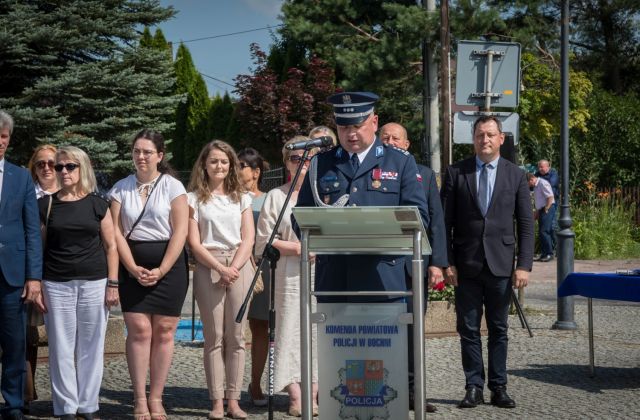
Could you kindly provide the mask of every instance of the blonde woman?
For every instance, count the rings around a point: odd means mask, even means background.
[[[139,420],[166,420],[167,416],[162,403],[162,396],[172,360],[174,348],[174,336],[188,288],[188,271],[185,247],[188,219],[188,210],[185,187],[172,175],[172,171],[165,160],[165,144],[163,136],[157,131],[146,129],[135,135],[132,147],[132,157],[136,170],[134,174],[117,182],[110,193],[112,199],[111,210],[113,215],[120,260],[127,273],[121,280],[120,289],[124,318],[127,329],[126,356],[134,393],[134,419]],[[146,382],[148,372],[150,380],[148,399],[146,395]]]
[[[47,226],[46,231],[42,289],[46,308],[45,319],[49,348],[49,365],[54,415],[64,419],[84,418],[91,419],[98,410],[98,400],[103,371],[104,342],[109,308],[119,302],[117,283],[118,257],[112,220],[107,199],[92,192],[96,189],[95,177],[88,155],[79,148],[68,146],[58,148],[55,157],[55,169],[61,189],[56,194],[40,198],[38,202],[42,224]]]
[[[251,284],[254,271],[249,260],[253,250],[255,231],[250,196],[244,189],[239,177],[240,166],[236,154],[230,145],[217,139],[204,146],[193,168],[189,185],[188,201],[190,210],[188,243],[197,263],[193,278],[195,295],[203,325],[204,342],[204,367],[212,408],[208,419],[224,419],[223,399],[228,401],[227,416],[236,419],[245,419],[247,415],[238,404],[242,388],[245,363],[245,345],[243,334],[247,313],[240,324],[235,322],[236,315]]]
[[[295,206],[298,194],[308,167],[309,160],[302,161],[303,150],[290,151],[283,147],[282,151],[283,159],[290,181],[278,188],[272,190],[268,193],[259,218],[256,235],[256,253],[261,254],[274,228],[298,166],[304,165],[297,183],[293,187],[293,192],[276,235],[273,245],[280,253],[281,257],[277,265],[275,281],[276,337],[274,379],[274,388],[277,392],[285,388],[289,395],[289,415],[301,417],[301,390],[300,385],[301,375],[300,340],[300,292],[299,285],[301,245],[294,232],[291,222],[291,208]],[[317,367],[314,359],[313,388],[314,414],[317,414]],[[285,145],[309,139],[303,136],[296,136],[285,143]],[[311,151],[311,157],[318,149]]]
[[[28,168],[32,177],[35,187],[36,198],[38,199],[46,195],[54,194],[60,189],[54,168],[57,148],[53,145],[49,144],[45,144],[36,147],[29,161]],[[27,324],[26,338],[26,354],[25,365],[26,373],[24,383],[24,395],[23,393],[25,412],[28,412],[30,403],[38,398],[35,386],[35,378],[38,350],[38,342],[39,338],[37,326]],[[33,306],[29,304],[27,308],[27,319],[32,319]]]

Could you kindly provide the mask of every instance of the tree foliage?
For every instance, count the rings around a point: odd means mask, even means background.
[[[251,51],[255,66],[251,75],[240,75],[235,79],[236,85],[235,93],[240,97],[235,107],[234,120],[230,130],[233,134],[234,145],[239,148],[249,146],[256,148],[269,160],[281,160],[280,148],[285,141],[298,134],[306,135],[315,125],[328,124],[331,120],[331,109],[326,104],[326,99],[334,90],[334,76],[333,71],[324,60],[314,57],[309,60],[287,69],[286,77],[278,82],[278,72],[269,66],[269,56],[259,48],[258,44],[252,44]]]
[[[160,51],[137,45],[142,37],[137,27],[158,23],[174,15],[173,9],[160,7],[157,1],[93,0],[54,2],[39,0],[24,2],[0,0],[0,74],[0,107],[13,114],[16,124],[12,145],[12,158],[19,162],[26,162],[35,146],[44,141],[60,144],[76,144],[87,150],[98,168],[122,170],[130,166],[130,141],[133,134],[143,127],[150,127],[167,132],[172,127],[166,118],[174,109],[177,98],[172,95],[173,82],[170,64],[165,62]]]
[[[396,121],[409,126],[411,132],[421,126],[422,104],[422,68],[421,49],[422,39],[426,35],[433,38],[439,31],[438,16],[431,16],[414,1],[407,0],[395,1],[384,1],[378,0],[364,1],[320,0],[312,2],[297,0],[287,0],[282,9],[286,28],[296,40],[305,44],[309,50],[335,67],[337,85],[342,89],[372,91],[380,95],[381,99],[377,110],[382,121]]]
[[[176,126],[172,148],[173,158],[172,162],[177,169],[189,170],[196,159],[201,148],[208,140],[207,131],[207,119],[210,105],[210,101],[204,80],[196,69],[189,51],[185,44],[180,44],[175,58],[176,86],[176,93],[182,96],[183,100],[178,106],[176,112]]]

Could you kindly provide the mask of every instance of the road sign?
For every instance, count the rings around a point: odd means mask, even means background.
[[[472,105],[481,107],[486,110],[492,107],[514,108],[518,106],[520,85],[520,45],[516,43],[506,43],[475,41],[459,41],[458,46],[456,77],[456,90],[455,101],[457,105]]]
[[[519,132],[519,115],[516,113],[502,112],[490,112],[464,111],[454,113],[453,138],[455,144],[473,144],[473,125],[477,118],[483,115],[491,115],[497,117],[502,124],[502,131],[506,133],[512,133],[514,140],[514,144],[518,144]]]

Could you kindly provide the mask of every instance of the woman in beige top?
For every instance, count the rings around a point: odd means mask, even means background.
[[[203,325],[204,343],[204,367],[212,408],[208,419],[224,419],[223,399],[228,399],[227,417],[243,420],[247,415],[239,406],[245,363],[245,344],[243,334],[247,313],[239,324],[234,321],[252,281],[254,271],[249,259],[253,251],[255,234],[250,195],[245,192],[238,175],[240,168],[238,159],[232,147],[223,141],[215,140],[204,146],[193,168],[189,185],[188,201],[190,209],[188,242],[197,263],[193,278],[195,295]]]
[[[308,161],[302,162],[303,150],[289,151],[284,146],[282,150],[284,163],[288,172],[290,181],[278,188],[272,190],[268,193],[259,217],[256,236],[256,253],[261,254],[274,227],[279,213],[283,206],[294,175],[299,165],[304,166],[296,184],[273,243],[274,247],[279,250],[281,258],[278,262],[275,275],[275,293],[276,327],[274,381],[274,390],[279,391],[286,388],[289,395],[289,415],[299,417],[301,413],[301,390],[300,385],[301,375],[300,338],[300,259],[301,245],[293,230],[291,222],[291,209],[296,203],[298,194],[308,167]],[[314,414],[317,414],[317,373],[314,359],[313,390]],[[291,143],[308,140],[305,136],[297,136],[286,142],[285,146]],[[310,152],[311,157],[317,149]]]

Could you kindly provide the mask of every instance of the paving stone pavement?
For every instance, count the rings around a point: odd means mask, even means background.
[[[433,338],[426,340],[427,395],[439,410],[427,417],[450,419],[475,417],[496,419],[519,418],[575,419],[582,418],[640,418],[640,304],[598,301],[594,309],[596,378],[589,378],[588,367],[587,308],[585,299],[576,299],[575,316],[579,329],[574,331],[558,331],[550,328],[556,318],[555,283],[555,263],[535,263],[525,304],[529,323],[535,337],[530,338],[515,316],[510,317],[508,373],[510,394],[517,401],[517,408],[510,410],[497,408],[487,404],[474,409],[462,410],[456,407],[464,392],[464,378],[461,370],[459,341],[457,337]],[[164,396],[165,405],[170,419],[191,419],[206,418],[210,406],[202,365],[202,344],[178,343]],[[132,395],[126,362],[123,354],[106,358],[100,405],[100,416],[104,419],[131,419]],[[37,383],[40,400],[32,404],[30,418],[49,418],[52,412],[46,361],[38,365]],[[617,268],[640,268],[640,260],[605,262],[576,262],[576,271],[611,271]],[[268,419],[266,410],[251,407],[245,390],[241,403],[252,419]],[[287,397],[282,393],[275,396],[275,419],[286,419]],[[250,358],[248,353],[244,388],[249,380]],[[485,400],[490,399],[486,389]]]

